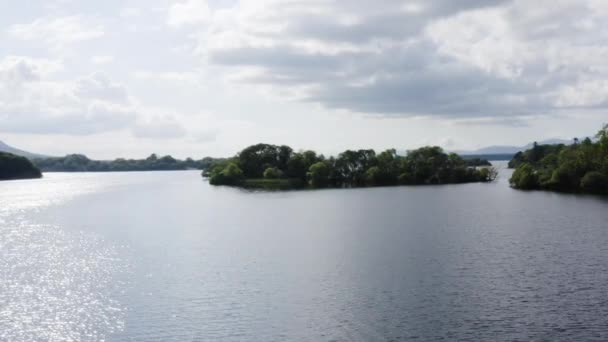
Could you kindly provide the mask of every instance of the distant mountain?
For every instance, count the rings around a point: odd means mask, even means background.
[[[13,154],[19,156],[25,157],[29,159],[42,158],[48,158],[48,156],[43,155],[29,152],[18,149],[8,145],[1,141],[0,142],[0,152],[3,152]]]

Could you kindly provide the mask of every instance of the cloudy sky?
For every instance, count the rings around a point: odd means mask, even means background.
[[[407,149],[435,143],[453,151],[500,144],[523,145],[531,141],[593,134],[608,118],[608,1],[602,0],[399,0],[103,0],[27,0],[0,2],[0,140],[34,152],[58,155],[77,152],[96,158],[142,157],[155,153],[194,157],[230,155],[250,144],[260,142],[288,144],[297,149],[314,149],[326,153],[362,147]]]

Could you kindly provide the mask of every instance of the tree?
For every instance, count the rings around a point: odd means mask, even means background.
[[[366,185],[379,186],[394,185],[398,183],[399,175],[399,168],[401,164],[401,157],[398,156],[395,149],[390,149],[380,153],[376,157],[375,166],[369,167],[365,174]]]
[[[276,167],[268,167],[264,172],[263,176],[267,179],[275,179],[282,178],[283,176],[283,172],[279,169]]]
[[[307,174],[309,170],[310,166],[317,162],[323,160],[313,151],[306,151],[301,153],[294,153],[287,163],[287,169],[286,173],[289,178],[296,178],[302,180],[306,180]]]
[[[229,162],[224,166],[217,166],[212,172],[210,178],[210,184],[215,185],[239,185],[244,178],[244,173],[235,162]]]
[[[561,145],[541,145],[535,144],[532,149],[516,155],[509,165],[517,167],[511,179],[512,187],[523,189],[534,188],[557,191],[596,193],[606,193],[604,183],[608,176],[608,126],[604,126],[597,134],[598,142],[593,142],[590,138],[586,138],[581,141],[575,139],[574,144],[569,146]]]
[[[347,150],[339,155],[336,161],[336,166],[343,181],[349,186],[357,186],[365,183],[365,172],[370,167],[375,166],[376,162],[375,153],[373,150],[359,150],[355,151],[351,150]]]
[[[292,149],[287,146],[280,146],[265,144],[256,144],[245,149],[238,154],[238,159],[244,173],[247,178],[262,178],[265,170],[270,167],[276,167],[282,171],[287,170],[287,165],[292,153]]]
[[[212,184],[242,184],[243,180],[247,186],[266,186],[269,182],[255,182],[254,179],[262,177],[268,179],[287,178],[287,182],[281,182],[293,187],[306,183],[312,187],[339,187],[378,186],[402,184],[439,184],[490,181],[496,177],[493,168],[482,171],[468,165],[462,158],[455,154],[446,154],[440,147],[425,147],[407,152],[407,157],[399,156],[394,148],[378,153],[371,149],[349,150],[339,154],[337,158],[331,157],[326,159],[312,151],[294,153],[290,147],[264,144],[257,144],[244,149],[234,159],[218,163],[202,174],[209,177]],[[236,172],[237,176],[229,177],[226,171],[231,168],[240,168],[241,172]]]
[[[537,177],[533,168],[530,164],[523,164],[516,169],[513,174],[510,180],[510,184],[516,188],[520,189],[527,190],[537,189],[539,186]]]
[[[318,188],[325,187],[329,184],[330,180],[330,168],[327,162],[318,162],[310,166],[309,170],[308,175],[309,182],[312,187]]]
[[[480,180],[486,182],[492,182],[496,179],[498,175],[498,171],[493,167],[484,167],[480,169]]]
[[[608,124],[607,124],[603,126],[603,128],[596,134],[596,138],[598,139],[600,145],[603,149],[604,151],[608,151]]]

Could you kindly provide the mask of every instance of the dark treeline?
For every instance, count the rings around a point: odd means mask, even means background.
[[[42,176],[41,172],[38,168],[33,165],[31,161],[24,157],[17,156],[9,153],[0,152],[0,180],[26,179],[33,178],[39,178]]]
[[[474,157],[462,156],[463,159],[467,165],[472,167],[483,166],[492,166],[492,165],[487,159],[483,159],[478,157]]]
[[[179,160],[169,156],[158,157],[155,153],[144,159],[117,159],[110,161],[106,161],[92,160],[83,155],[73,154],[62,157],[58,157],[39,159],[33,159],[35,165],[45,172],[104,172],[127,171],[157,171],[197,169],[201,170],[210,167],[213,163],[223,160],[214,158],[207,157],[200,160],[194,160],[190,158],[183,160]]]
[[[461,155],[465,160],[474,159],[498,161],[509,161],[513,158],[514,154],[512,152],[511,154],[507,153],[497,153],[493,154],[475,154]]]
[[[545,190],[602,194],[608,194],[608,124],[598,132],[596,143],[587,138],[582,141],[574,138],[574,144],[567,146],[562,144],[558,145],[539,145],[535,143],[532,148],[524,152],[518,152],[508,166],[515,169],[509,183],[515,188],[527,190],[541,189]]]
[[[269,186],[290,187],[311,187],[315,188],[332,187],[348,187],[458,183],[475,182],[487,182],[495,179],[497,173],[491,168],[477,168],[469,166],[466,161],[456,154],[446,154],[440,147],[425,147],[408,152],[406,156],[397,155],[396,150],[392,149],[377,154],[374,150],[348,150],[335,157],[327,158],[313,151],[295,152],[288,146],[280,146],[265,144],[258,144],[246,148],[233,158],[217,163],[202,174],[214,185],[229,185],[263,187]]]

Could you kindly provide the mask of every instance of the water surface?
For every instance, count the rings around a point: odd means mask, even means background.
[[[597,197],[511,190],[505,182],[509,171],[505,171],[498,183],[437,186],[278,192],[248,192],[231,188],[209,186],[197,172],[153,172],[101,174],[47,174],[44,179],[0,183],[0,340],[219,341],[331,341],[450,340],[504,341],[608,340],[608,201]]]

